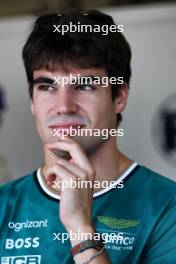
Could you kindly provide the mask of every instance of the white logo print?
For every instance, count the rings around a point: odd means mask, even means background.
[[[41,262],[41,255],[30,255],[26,256],[22,256],[2,257],[1,260],[1,264],[40,264]]]
[[[99,230],[105,242],[105,247],[106,249],[117,250],[132,250],[135,242],[135,234],[124,232],[119,232],[112,230],[106,230],[106,233],[104,232],[105,230]],[[107,233],[108,231],[109,233],[109,234]]]
[[[40,243],[39,244],[39,239],[41,238],[37,237],[32,238],[28,237],[29,238],[25,238],[11,239],[9,238],[5,240],[5,249],[10,250],[16,248],[14,249],[29,248],[35,248],[39,247]]]
[[[12,221],[8,223],[8,225],[9,229],[13,229],[16,232],[22,231],[20,230],[27,228],[25,229],[36,228],[44,228],[48,227],[48,221],[46,218],[45,220],[37,221],[31,221],[27,220],[24,222],[16,222],[16,223]]]

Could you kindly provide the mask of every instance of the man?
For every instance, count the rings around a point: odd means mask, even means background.
[[[1,236],[0,245],[1,263],[64,263],[87,263],[98,264],[119,263],[132,264],[139,263],[156,264],[176,263],[176,200],[175,183],[138,164],[121,153],[116,146],[116,139],[114,132],[122,119],[122,113],[126,106],[131,72],[130,65],[131,54],[130,46],[110,16],[94,10],[88,11],[75,10],[63,14],[61,13],[42,16],[36,20],[34,27],[25,44],[23,51],[23,57],[29,85],[29,91],[31,98],[31,110],[36,122],[37,130],[43,143],[44,155],[44,163],[37,171],[3,186],[0,191],[1,210],[0,219]],[[123,82],[118,81],[109,83],[111,77],[123,77]],[[104,140],[101,133],[104,129],[108,129],[108,136]],[[109,77],[109,82],[105,87],[102,82],[103,77]],[[104,34],[104,25],[108,26],[109,32]],[[84,31],[78,30],[79,25],[84,25]],[[105,182],[109,184],[106,188],[102,187]],[[77,133],[90,131],[85,135]],[[77,26],[77,30],[73,29],[73,24]],[[72,130],[78,134],[71,135]]]

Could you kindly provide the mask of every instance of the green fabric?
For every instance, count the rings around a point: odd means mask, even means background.
[[[124,188],[115,188],[93,199],[93,219],[97,232],[109,234],[115,233],[114,238],[106,235],[106,249],[112,264],[134,264],[138,263],[149,264],[176,264],[176,183],[140,165],[133,169],[124,182]],[[70,264],[74,263],[70,254],[70,242],[68,240],[63,243],[59,240],[58,233],[67,232],[59,220],[59,201],[46,194],[41,188],[38,182],[35,171],[29,175],[23,177],[0,187],[0,263],[7,264],[33,264],[37,263],[48,264]]]

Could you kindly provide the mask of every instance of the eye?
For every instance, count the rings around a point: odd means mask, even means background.
[[[89,91],[93,90],[96,88],[92,86],[87,84],[82,84],[84,85],[80,85],[76,87],[76,90]]]
[[[49,85],[40,85],[38,88],[39,90],[44,91],[55,91],[58,90],[54,87]]]

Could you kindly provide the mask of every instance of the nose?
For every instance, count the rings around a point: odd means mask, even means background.
[[[78,106],[76,102],[76,99],[74,95],[71,90],[72,89],[66,88],[65,88],[58,89],[58,90],[56,98],[55,106],[56,111],[58,114],[62,114],[75,113],[77,110]]]

